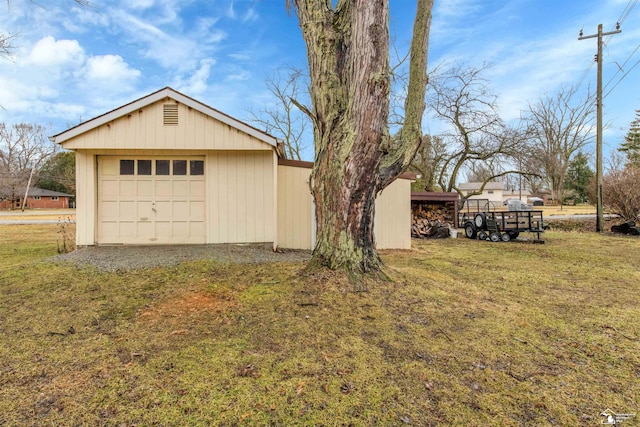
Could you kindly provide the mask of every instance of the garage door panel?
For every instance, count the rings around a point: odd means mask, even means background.
[[[134,237],[137,235],[136,226],[136,222],[134,221],[120,221],[118,225],[119,225],[119,236],[130,237]]]
[[[177,180],[172,182],[172,192],[173,190],[172,196],[175,197],[188,197],[189,195],[189,185],[188,181],[184,180],[185,181],[177,181]]]
[[[139,164],[141,160],[151,160],[152,164],[157,164],[152,157],[98,156],[98,244],[137,244],[206,243],[206,183],[203,175],[155,175],[157,169],[152,169],[151,176],[146,169],[139,175],[140,168],[135,169],[134,175],[120,175],[120,160],[131,160]],[[197,159],[204,161],[203,157]]]
[[[172,194],[172,189],[171,182],[172,181],[163,179],[161,180],[156,179],[155,184],[155,193],[156,197],[170,197]]]
[[[99,190],[103,197],[117,197],[119,192],[119,186],[118,181],[114,180],[103,180],[100,185]]]
[[[180,240],[189,238],[189,223],[186,221],[173,221],[172,226],[172,236]]]
[[[184,220],[189,218],[189,206],[188,202],[184,201],[174,201],[172,207],[172,212],[174,219]]]
[[[133,179],[129,179],[125,180],[119,180],[119,190],[118,197],[131,197],[136,196],[137,187],[136,183]]]
[[[205,194],[205,185],[204,180],[193,180],[189,182],[190,189],[189,194],[193,197],[200,197],[204,198]]]
[[[137,219],[142,221],[151,220],[154,215],[153,208],[154,210],[154,202],[149,200],[147,201],[139,201],[136,203],[137,209]]]
[[[103,176],[117,176],[119,173],[119,160],[117,159],[106,157],[102,157],[100,160],[100,171]]]
[[[119,214],[119,202],[115,201],[102,201],[100,204],[101,217],[105,219],[110,218],[118,218]]]
[[[101,231],[104,237],[105,236],[117,236],[119,232],[119,226],[117,221],[103,221],[101,225]]]
[[[190,202],[189,203],[189,208],[190,218],[195,219],[204,219],[205,213],[205,203],[202,201],[192,201]]]
[[[155,226],[153,222],[149,221],[139,221],[136,225],[137,231],[137,235],[136,237],[150,240],[155,238]]]
[[[206,231],[205,222],[203,221],[197,222],[192,220],[189,224],[190,230],[189,232],[190,236],[199,237],[197,236],[201,237],[201,238],[204,243]]]
[[[155,224],[156,237],[159,239],[168,239],[172,237],[172,226],[170,221],[156,221]]]
[[[118,213],[118,218],[125,220],[135,220],[137,216],[137,207],[135,201],[121,201],[117,203],[119,204]]]
[[[151,197],[155,196],[154,188],[154,184],[152,180],[146,180],[142,181],[138,181],[137,184],[137,196],[140,197]]]

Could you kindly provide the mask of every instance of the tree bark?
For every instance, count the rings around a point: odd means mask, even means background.
[[[429,25],[433,0],[418,0],[416,28],[411,50],[410,95],[405,106],[407,117],[400,146],[392,152],[389,146],[388,122],[390,99],[388,0],[339,0],[334,9],[331,0],[297,0],[294,5],[307,47],[310,76],[310,93],[313,106],[312,119],[314,124],[315,158],[310,185],[316,209],[317,234],[312,263],[357,274],[377,270],[382,266],[375,248],[374,223],[376,195],[407,167],[419,145],[426,81],[426,57]]]

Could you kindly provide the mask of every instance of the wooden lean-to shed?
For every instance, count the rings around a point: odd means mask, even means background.
[[[276,138],[181,93],[167,87],[67,130],[50,139],[76,154],[76,241],[78,246],[117,245],[246,243],[273,243],[274,247],[312,249],[315,225],[308,181],[311,164],[305,162],[289,163],[280,158]],[[397,179],[376,200],[376,234],[379,248],[410,248],[410,179]]]

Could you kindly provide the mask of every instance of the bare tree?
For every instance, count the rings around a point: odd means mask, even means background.
[[[57,152],[58,146],[50,142],[45,135],[45,130],[42,126],[33,124],[20,124],[8,125],[0,122],[0,196],[14,202],[22,197],[30,177],[52,156]]]
[[[12,40],[15,36],[15,35],[4,33],[0,33],[0,57],[6,58],[10,58],[13,48],[12,44]]]
[[[594,139],[594,113],[595,105],[589,92],[584,99],[578,99],[575,88],[564,88],[553,96],[545,95],[535,104],[530,106],[524,118],[528,124],[530,139],[530,154],[537,159],[551,190],[553,200],[561,204],[567,170],[574,155]]]
[[[389,0],[287,0],[287,4],[295,9],[306,45],[310,76],[310,93],[313,109],[307,111],[313,121],[315,148],[315,161],[310,184],[316,208],[317,236],[311,264],[344,270],[357,276],[364,272],[380,270],[381,261],[376,251],[373,231],[375,198],[387,186],[409,165],[421,141],[421,124],[425,105],[427,52],[433,0],[418,0],[410,50],[408,95],[405,101],[404,120],[399,133],[399,145],[392,147],[388,127],[390,109]]]
[[[525,134],[521,129],[508,127],[500,117],[497,104],[497,96],[489,89],[487,81],[481,76],[488,66],[480,68],[467,67],[461,64],[457,64],[445,70],[438,69],[432,73],[430,80],[430,93],[428,100],[436,115],[447,128],[441,136],[449,150],[437,180],[439,185],[445,191],[458,191],[457,182],[465,168],[483,168],[487,173],[483,173],[483,184],[511,173],[520,172],[510,167],[513,156],[519,152],[525,140]]]
[[[311,123],[309,117],[299,109],[296,105],[304,104],[302,98],[306,98],[303,89],[305,81],[302,70],[291,67],[278,69],[273,74],[266,77],[265,82],[267,88],[274,98],[274,102],[257,112],[249,108],[252,122],[267,132],[283,140],[286,157],[290,159],[301,160],[307,145],[304,140]]]
[[[628,220],[636,221],[640,220],[640,167],[636,163],[630,162],[625,163],[620,159],[614,156],[611,166],[607,173],[603,177],[603,203],[611,213],[619,214],[624,220]]]
[[[411,186],[419,191],[435,191],[442,190],[437,184],[437,179],[444,164],[447,158],[447,152],[446,145],[440,136],[423,135],[422,142],[416,153],[416,154],[409,167],[408,170],[419,175],[415,184]]]

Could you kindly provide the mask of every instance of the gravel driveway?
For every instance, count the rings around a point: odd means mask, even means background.
[[[78,266],[92,266],[102,271],[115,272],[150,268],[160,266],[169,266],[178,264],[182,262],[204,259],[211,259],[226,263],[265,263],[307,261],[311,256],[311,251],[303,250],[283,250],[279,252],[274,252],[271,244],[214,244],[208,245],[109,246],[93,246],[81,248],[73,252],[59,255],[55,258],[59,261],[74,263]]]

